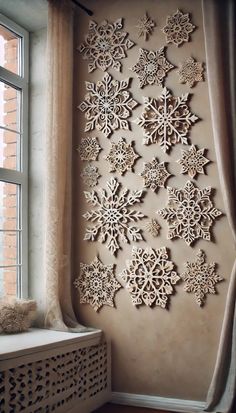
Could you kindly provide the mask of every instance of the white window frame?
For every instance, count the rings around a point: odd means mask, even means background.
[[[21,91],[21,128],[20,133],[21,139],[20,158],[21,169],[20,171],[0,168],[0,181],[21,185],[20,186],[19,222],[21,227],[21,242],[19,242],[19,252],[18,250],[20,266],[15,265],[20,268],[19,274],[20,275],[17,280],[17,296],[20,298],[28,298],[28,94],[29,72],[29,33],[17,24],[0,13],[0,24],[12,32],[21,37],[21,46],[19,52],[19,58],[21,62],[21,72],[19,76],[0,66],[0,80]]]

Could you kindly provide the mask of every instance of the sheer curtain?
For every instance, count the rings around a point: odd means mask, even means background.
[[[221,184],[221,188],[228,220],[232,230],[234,242],[236,242],[236,153],[235,95],[236,91],[235,82],[236,71],[235,62],[235,0],[202,0],[205,40],[207,69],[214,140]],[[230,280],[225,311],[215,369],[208,393],[205,411],[211,412],[224,413],[232,412],[236,386],[236,308],[235,304],[236,296],[236,263],[235,261]]]

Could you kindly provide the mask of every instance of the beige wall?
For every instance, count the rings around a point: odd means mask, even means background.
[[[214,366],[230,273],[233,261],[233,253],[232,240],[226,217],[222,217],[213,225],[212,242],[198,240],[191,248],[181,239],[167,240],[167,223],[154,213],[167,204],[167,190],[161,187],[156,194],[147,189],[142,205],[138,207],[150,218],[156,218],[162,227],[160,237],[154,238],[145,232],[145,240],[136,244],[136,246],[157,248],[164,246],[169,248],[171,258],[180,274],[184,271],[184,260],[194,261],[197,250],[201,248],[206,252],[208,262],[213,261],[218,263],[218,273],[227,280],[218,285],[218,295],[208,296],[206,306],[200,309],[194,300],[194,296],[183,291],[183,282],[176,285],[176,294],[171,298],[169,311],[159,307],[149,308],[142,306],[136,309],[132,304],[128,292],[124,289],[119,290],[115,298],[116,308],[103,307],[97,314],[90,305],[79,305],[79,297],[75,291],[75,301],[80,320],[86,324],[103,329],[112,342],[113,391],[145,394],[199,400],[205,399]],[[205,62],[205,53],[200,0],[161,0],[97,1],[87,0],[86,5],[94,11],[93,19],[99,23],[106,18],[113,22],[120,17],[124,17],[124,28],[136,45],[128,51],[128,57],[122,61],[122,74],[110,69],[109,73],[113,75],[115,79],[132,78],[131,89],[133,96],[140,104],[133,112],[132,121],[142,112],[142,96],[157,97],[161,94],[161,86],[149,86],[139,89],[136,75],[128,69],[137,61],[139,46],[155,51],[165,44],[165,36],[160,30],[165,24],[166,16],[175,12],[177,8],[192,14],[192,22],[197,26],[191,37],[192,41],[178,48],[173,45],[167,46],[167,59],[177,66],[185,57],[192,56],[199,61]],[[188,92],[192,93],[190,108],[201,120],[194,125],[190,134],[190,141],[198,146],[207,148],[206,156],[212,161],[206,168],[207,175],[198,176],[196,183],[200,188],[211,185],[214,189],[214,202],[216,207],[225,212],[220,189],[212,133],[212,129],[209,105],[207,74],[204,81],[191,90],[185,85],[178,83],[177,68],[168,73],[165,85],[176,95]],[[83,193],[84,188],[79,180],[81,168],[79,157],[75,149],[80,139],[84,137],[85,116],[80,111],[75,110],[74,159],[74,273],[78,277],[80,262],[90,263],[97,252],[105,264],[115,263],[117,275],[125,268],[125,260],[130,257],[132,245],[123,245],[116,258],[109,253],[104,243],[82,241],[87,222],[81,217],[88,207],[84,200]],[[142,170],[144,161],[150,161],[155,153],[159,161],[169,162],[168,169],[173,175],[168,181],[169,186],[181,188],[188,179],[188,175],[180,175],[180,167],[175,161],[180,158],[182,145],[176,145],[169,155],[163,153],[159,146],[154,144],[149,146],[142,145],[142,130],[138,125],[132,124],[132,131],[117,131],[108,139],[101,133],[93,131],[90,136],[98,136],[100,144],[103,148],[96,163],[102,176],[99,181],[99,187],[105,187],[107,181],[114,174],[108,173],[108,164],[102,157],[109,152],[110,142],[116,142],[120,136],[135,141],[135,149],[142,156],[135,164],[134,173],[128,172],[121,178],[116,175],[121,183],[131,189],[142,188],[142,178],[138,175]],[[83,80],[96,81],[103,77],[103,72],[97,70],[89,75],[87,71],[87,64],[79,53],[75,50],[75,107],[82,101],[86,92]],[[148,42],[138,38],[135,27],[137,19],[146,11],[158,24]],[[76,18],[75,46],[79,46],[87,32],[89,17],[81,11]],[[143,220],[139,225],[144,225],[147,220]]]

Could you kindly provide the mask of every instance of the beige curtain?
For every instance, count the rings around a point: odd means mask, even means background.
[[[212,119],[214,140],[223,197],[228,220],[232,230],[234,242],[236,242],[236,171],[236,156],[235,95],[236,91],[235,82],[236,71],[235,62],[235,24],[236,18],[234,0],[203,0],[202,2],[205,38],[207,73],[209,85],[210,102]],[[221,413],[235,412],[234,402],[236,386],[236,308],[235,304],[236,296],[236,262],[231,274],[222,329],[215,368],[213,376],[208,393],[205,411]]]
[[[48,0],[48,40],[47,48],[48,56],[47,79],[47,127],[45,139],[45,198],[44,202],[45,222],[44,265],[44,274],[46,282],[46,308],[45,327],[57,330],[68,331],[89,331],[77,322],[72,305],[71,290],[72,286],[71,277],[71,180],[72,158],[72,125],[73,57],[73,11],[70,0]]]

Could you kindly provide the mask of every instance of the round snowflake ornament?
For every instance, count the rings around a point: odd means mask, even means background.
[[[202,63],[195,61],[192,57],[188,57],[182,64],[180,68],[177,73],[179,74],[179,79],[181,83],[186,83],[192,88],[197,82],[202,81],[203,81],[203,70]]]
[[[189,150],[182,150],[182,158],[176,161],[182,166],[182,170],[181,173],[188,173],[188,174],[190,178],[194,178],[197,174],[205,174],[204,167],[206,164],[210,162],[204,155],[205,148],[197,150],[196,146],[192,145]]]
[[[139,155],[135,153],[135,152],[132,146],[132,143],[126,143],[125,139],[121,138],[117,143],[111,143],[111,148],[108,155],[104,158],[110,163],[110,172],[117,172],[121,175],[122,175],[127,171],[132,171],[133,165],[136,159],[139,158]]]
[[[195,28],[195,26],[190,22],[189,13],[183,14],[178,8],[177,11],[172,15],[167,17],[166,24],[162,30],[163,32],[166,36],[166,42],[175,44],[177,47],[184,43],[189,41],[189,34],[192,33]]]
[[[82,139],[80,144],[77,149],[78,153],[79,151],[80,159],[83,161],[93,161],[97,160],[98,155],[102,148],[100,146],[96,137],[86,137]]]
[[[159,163],[157,159],[153,158],[151,162],[144,163],[144,168],[140,175],[143,179],[144,181],[144,187],[150,187],[150,188],[154,193],[158,187],[164,187],[166,181],[171,174],[169,174],[165,166],[165,162],[163,162]]]

